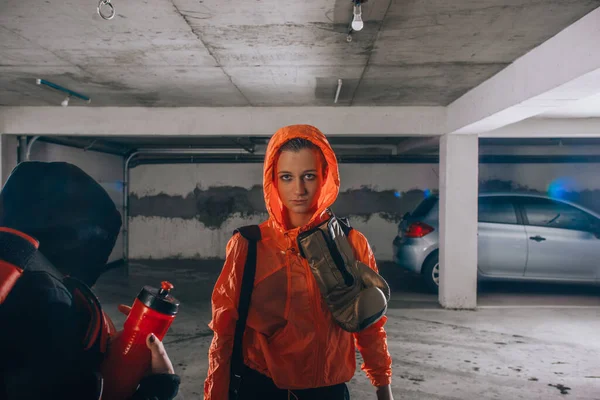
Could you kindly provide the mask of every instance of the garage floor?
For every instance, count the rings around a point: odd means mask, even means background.
[[[382,265],[381,269],[394,291],[388,315],[389,346],[394,362],[393,390],[396,399],[442,400],[461,399],[600,399],[600,293],[594,288],[547,285],[486,284],[480,286],[480,310],[472,312],[456,312],[439,309],[435,296],[425,293],[417,277],[401,273],[392,265]],[[130,279],[124,280],[122,270],[115,270],[105,275],[95,288],[110,315],[120,327],[124,318],[115,311],[118,303],[130,303],[144,284],[158,285],[166,277],[174,283],[176,295],[182,303],[181,311],[165,340],[166,347],[183,382],[177,399],[201,399],[207,368],[207,353],[212,334],[207,325],[210,319],[210,293],[222,263],[218,261],[198,261],[175,260],[134,262],[130,266]],[[375,399],[373,389],[362,372],[358,371],[350,385],[352,400]]]

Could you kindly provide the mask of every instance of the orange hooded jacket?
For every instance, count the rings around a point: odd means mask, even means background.
[[[391,361],[384,327],[386,317],[360,333],[354,334],[342,330],[336,323],[322,298],[308,264],[298,253],[297,235],[314,227],[329,218],[328,209],[337,198],[340,182],[336,157],[325,136],[316,128],[304,124],[281,128],[270,140],[264,162],[264,197],[270,218],[260,225],[262,240],[258,243],[256,275],[243,343],[244,362],[249,367],[271,378],[278,387],[285,389],[303,389],[334,385],[348,381],[353,377],[356,367],[355,343],[365,360],[362,367],[375,387],[391,383]],[[227,400],[230,366],[241,284],[248,244],[238,233],[228,242],[224,267],[216,283],[212,297],[212,320],[209,326],[215,332],[209,351],[209,369],[204,388],[205,400]],[[278,151],[283,144],[293,138],[306,138],[322,150],[328,166],[328,172],[318,203],[318,210],[306,226],[289,230],[285,225],[283,216],[284,210],[273,181]],[[375,259],[367,240],[359,231],[351,230],[349,240],[354,249],[356,258],[377,271]]]

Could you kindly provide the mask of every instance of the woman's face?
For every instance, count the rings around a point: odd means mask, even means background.
[[[276,186],[281,200],[290,214],[312,214],[316,211],[321,190],[323,185],[324,173],[324,162],[323,157],[319,151],[315,149],[303,149],[297,152],[291,151],[283,151],[279,156],[276,169]]]

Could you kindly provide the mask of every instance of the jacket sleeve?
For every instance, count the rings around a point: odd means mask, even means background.
[[[152,374],[142,379],[137,390],[131,400],[173,400],[177,395],[180,383],[180,376],[173,374]]]
[[[230,240],[226,248],[226,259],[221,273],[214,288],[212,296],[212,319],[209,325],[214,333],[208,356],[209,361],[207,377],[204,386],[204,400],[228,400],[230,362],[233,349],[235,327],[238,317],[237,306],[238,306],[244,266],[249,243],[237,233]]]
[[[365,371],[373,386],[384,386],[391,383],[392,369],[391,371],[392,360],[388,349],[387,340],[387,336],[384,326],[387,320],[386,315],[375,324],[360,332],[354,334],[356,345],[362,356],[364,361],[361,369]],[[378,273],[378,270],[374,255],[368,242],[363,234],[353,229],[349,235],[349,240],[353,248],[356,259],[362,262]]]
[[[0,363],[0,398],[9,399],[67,398],[65,388],[69,388],[71,392],[76,392],[75,388],[82,390],[93,389],[86,386],[91,380],[88,373],[90,369],[80,359],[80,343],[78,336],[77,316],[69,293],[44,274],[36,272],[22,276],[3,306],[6,314],[0,315],[7,324],[2,327],[0,349],[3,359]],[[84,399],[90,398],[79,391],[79,398]]]

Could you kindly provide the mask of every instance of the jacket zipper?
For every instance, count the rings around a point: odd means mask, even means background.
[[[313,387],[317,386],[319,377],[323,374],[322,370],[323,366],[321,362],[321,343],[318,332],[319,326],[320,305],[319,301],[320,297],[320,292],[318,297],[315,295],[318,290],[315,286],[315,281],[310,266],[307,261],[305,268],[308,274],[307,279],[309,294],[309,299],[313,312],[313,318],[315,331],[315,335],[317,343],[315,354],[315,366],[314,371],[316,371],[313,380]],[[295,255],[301,260],[299,260],[303,265],[306,260],[299,254],[300,248],[298,252],[294,251]],[[285,235],[293,244],[293,242],[287,233]],[[293,245],[291,247],[295,249]]]
[[[313,275],[309,265],[306,271],[310,274],[307,278],[309,285],[309,296],[313,311],[315,331],[319,330],[319,321],[318,316],[320,312],[318,300],[315,295],[316,291],[314,279]],[[315,355],[315,367],[314,371],[316,371],[314,378],[313,387],[317,387],[317,381],[322,374],[321,367],[322,369],[321,356],[321,343],[318,332],[315,332],[315,336],[317,343]]]

